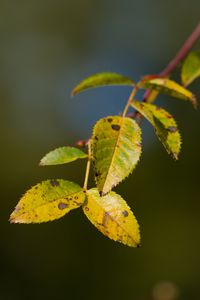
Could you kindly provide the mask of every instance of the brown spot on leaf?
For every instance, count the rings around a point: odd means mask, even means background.
[[[50,183],[53,187],[58,186],[59,186],[59,182],[56,180],[52,179],[51,181],[50,179]]]
[[[109,121],[107,122],[111,122],[110,123],[114,120],[111,118],[106,119]]]
[[[171,126],[167,128],[168,131],[173,133],[177,131],[178,130],[177,127]]]
[[[109,219],[109,213],[107,212],[105,212],[103,217],[103,221],[102,222],[104,227],[106,227],[108,219]]]
[[[116,124],[112,124],[111,127],[113,130],[118,131],[120,130],[120,125]]]
[[[86,209],[84,210],[89,211],[89,208],[87,207],[84,208]]]
[[[70,201],[74,199],[71,197],[66,197],[65,200]]]
[[[58,204],[58,208],[61,210],[66,209],[68,206],[68,204],[61,202]]]
[[[125,210],[121,213],[125,216],[123,217],[127,217],[128,216],[128,212]]]

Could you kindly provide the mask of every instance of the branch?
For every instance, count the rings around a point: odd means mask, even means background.
[[[200,22],[197,26],[185,42],[179,51],[175,56],[169,63],[159,74],[159,76],[164,77],[166,77],[170,75],[175,69],[179,64],[186,56],[195,43],[200,37]],[[144,93],[143,101],[148,102],[148,97],[150,96],[151,92],[149,90]]]
[[[163,77],[168,77],[175,69],[179,64],[186,56],[195,43],[200,37],[200,22],[185,42],[179,51],[175,56],[169,63],[158,75],[158,76]],[[135,111],[127,116],[135,119],[137,118],[137,121],[140,123],[142,121],[143,117],[139,112]],[[148,90],[144,93],[143,100],[143,102],[148,102],[148,98],[151,96],[151,92],[152,91]]]
[[[200,37],[200,22],[195,29],[191,34],[175,57],[172,59],[166,67],[159,75],[164,76],[168,76],[172,73],[179,63],[183,60],[195,43]]]

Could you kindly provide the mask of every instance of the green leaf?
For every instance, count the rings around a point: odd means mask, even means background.
[[[196,52],[191,52],[187,57],[183,63],[181,72],[181,76],[182,82],[184,86],[188,86],[191,83],[197,78],[200,77],[200,51]]]
[[[95,178],[98,189],[102,195],[107,193],[127,176],[130,174],[136,165],[140,157],[141,151],[141,129],[135,121],[131,119],[118,116],[110,116],[99,120],[96,124],[93,131],[91,147],[92,149],[92,156],[94,160],[94,164]]]
[[[144,76],[144,78],[139,85],[141,88],[148,89],[156,90],[163,93],[183,100],[190,101],[196,109],[197,104],[196,100],[195,95],[190,92],[190,91],[174,81],[171,80],[166,78],[158,78],[150,79],[147,77],[145,78]]]
[[[85,199],[85,194],[80,186],[72,182],[60,179],[61,180],[48,180],[36,185],[26,192],[17,205],[14,211],[10,217],[10,223],[38,223],[50,221],[60,218],[73,209],[80,207],[84,203]]]
[[[98,230],[111,239],[132,247],[136,247],[140,246],[140,237],[139,226],[136,219],[127,203],[122,199],[122,197],[114,192],[111,192],[105,196],[100,197],[99,193],[97,189],[92,189],[87,192],[87,200],[83,206],[83,210],[85,214],[90,221]]]
[[[99,73],[91,76],[85,79],[78,84],[72,91],[72,95],[75,95],[87,89],[99,87],[103,86],[114,85],[123,85],[134,86],[134,84],[133,80],[129,78],[119,74],[109,72],[105,72],[103,73]]]
[[[41,166],[52,165],[56,165],[68,163],[74,161],[78,159],[86,158],[88,156],[84,152],[77,148],[73,147],[61,147],[52,151],[47,154],[41,159],[40,164]]]
[[[169,154],[170,154],[176,159],[178,159],[179,151],[180,153],[181,143],[181,137],[177,127],[176,121],[174,119],[167,111],[163,109],[151,104],[134,101],[133,100],[132,106],[144,116],[153,126],[158,137],[163,144]]]

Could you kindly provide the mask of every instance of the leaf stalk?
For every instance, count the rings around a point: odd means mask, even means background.
[[[87,190],[88,183],[90,170],[91,164],[92,155],[91,154],[91,140],[89,140],[87,145],[88,147],[88,158],[86,167],[85,176],[83,188],[85,190]]]

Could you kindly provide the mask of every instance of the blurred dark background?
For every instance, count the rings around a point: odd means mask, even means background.
[[[126,87],[107,88],[88,91],[72,99],[68,96],[74,85],[85,77],[96,72],[109,71],[118,72],[138,80],[142,75],[159,72],[176,53],[199,21],[200,4],[199,0],[184,1],[180,0],[169,1],[147,0],[142,1],[126,0],[121,1],[113,0],[26,0],[0,0],[0,71],[1,127],[1,160],[0,277],[0,300],[19,299],[119,299],[148,300],[199,299],[200,289],[200,262],[199,258],[200,248],[199,228],[200,224],[199,170],[200,166],[200,110],[194,111],[190,104],[166,97],[160,97],[160,103],[175,115],[182,133],[183,145],[180,160],[176,163],[170,158],[154,135],[153,130],[145,121],[143,125],[143,153],[141,161],[134,173],[116,189],[128,202],[133,209],[141,226],[142,247],[138,249],[129,248],[111,241],[100,234],[88,221],[80,210],[74,211],[62,219],[51,223],[36,225],[11,225],[8,221],[9,216],[23,193],[33,185],[47,178],[65,178],[82,184],[85,162],[77,162],[59,167],[40,168],[37,163],[45,153],[59,146],[73,145],[76,140],[89,137],[94,122],[103,116],[120,113],[131,90]],[[196,80],[190,87],[200,100],[200,81]],[[199,41],[193,49],[200,49]],[[179,81],[179,71],[175,76]]]

